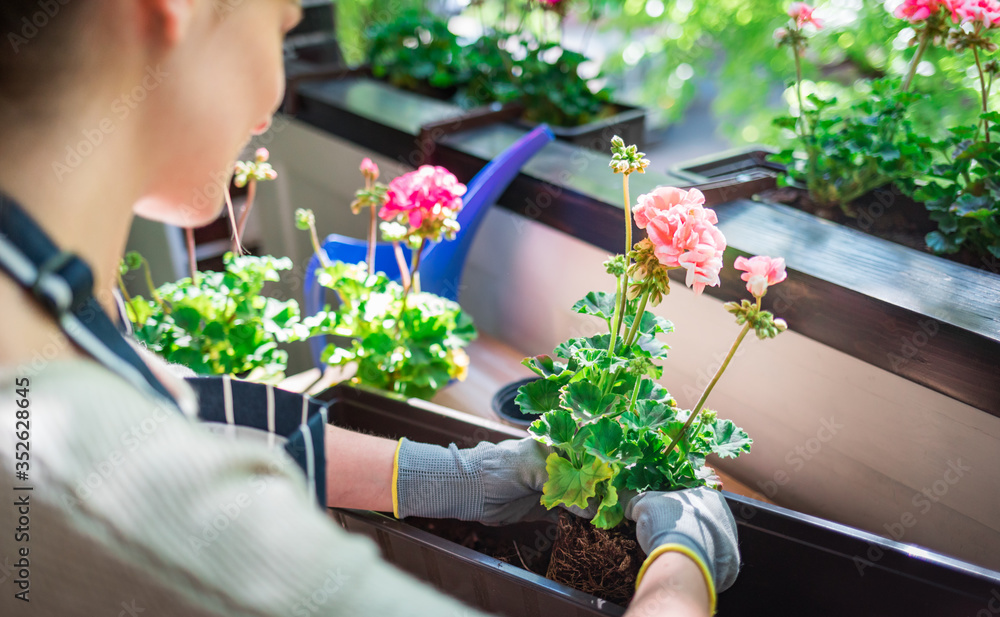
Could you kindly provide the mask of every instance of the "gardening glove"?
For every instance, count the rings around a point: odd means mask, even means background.
[[[686,555],[696,562],[705,577],[710,596],[711,614],[715,612],[717,591],[723,591],[732,585],[738,573],[740,560],[735,521],[723,495],[719,491],[706,487],[670,492],[647,492],[634,497],[626,507],[625,516],[637,522],[636,536],[639,543],[648,556],[640,570],[637,581],[637,588],[645,571],[655,558],[667,552],[675,551]]]
[[[549,512],[540,502],[543,485],[547,478],[545,461],[552,449],[532,439],[509,440],[496,444],[484,442],[471,449],[459,449],[455,444],[445,447],[415,442],[402,438],[397,449],[392,482],[394,514],[397,518],[416,516],[436,518],[452,518],[495,525],[542,519],[555,520],[556,511]]]

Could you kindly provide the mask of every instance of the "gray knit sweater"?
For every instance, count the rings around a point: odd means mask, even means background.
[[[383,563],[373,542],[344,532],[312,504],[301,472],[283,452],[262,445],[223,439],[173,410],[160,408],[124,381],[91,361],[55,361],[34,374],[20,374],[9,368],[0,368],[0,615],[80,616],[161,615],[293,616],[324,615],[474,616],[478,614]],[[18,442],[16,378],[29,376],[30,434],[28,481],[15,478],[15,453],[24,451]],[[174,378],[169,386],[182,393],[187,386]],[[26,585],[28,602],[16,598]],[[26,535],[15,535],[18,527],[25,527]]]

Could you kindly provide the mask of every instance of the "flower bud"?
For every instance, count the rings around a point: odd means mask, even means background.
[[[299,208],[295,213],[295,223],[297,228],[301,230],[309,230],[315,223],[315,217],[312,210]]]
[[[255,158],[258,163],[268,162],[269,158],[269,152],[266,148],[262,147],[257,149],[255,154]]]
[[[371,159],[366,157],[363,160],[360,166],[361,173],[366,179],[372,182],[376,181],[379,176],[379,168]]]

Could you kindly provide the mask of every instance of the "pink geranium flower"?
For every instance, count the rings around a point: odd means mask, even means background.
[[[902,4],[895,9],[894,16],[901,19],[905,19],[912,23],[923,21],[927,19],[938,11],[942,5],[941,0],[905,0]]]
[[[444,167],[425,165],[414,171],[395,178],[389,185],[387,196],[388,200],[379,213],[379,217],[390,222],[401,217],[412,232],[420,228],[426,221],[437,222],[456,216],[463,206],[462,197],[466,191],[466,186],[458,181],[456,177]]]
[[[748,259],[741,256],[736,259],[734,265],[736,269],[745,271],[741,276],[742,280],[747,282],[746,286],[749,292],[756,297],[762,297],[766,292],[769,286],[777,284],[786,279],[785,263],[783,258],[773,258],[765,256],[755,256]]]
[[[944,5],[951,11],[953,22],[980,22],[985,28],[992,28],[1000,25],[1000,1],[996,0],[948,0]]]
[[[794,2],[789,6],[788,15],[794,19],[798,28],[802,28],[806,23],[811,24],[818,29],[822,28],[822,21],[813,16],[815,8],[803,2]]]
[[[659,263],[668,268],[682,267],[687,270],[686,284],[699,295],[706,286],[719,286],[719,273],[723,265],[722,259],[726,244],[724,236],[715,226],[718,221],[715,211],[704,207],[704,196],[698,189],[684,190],[672,187],[662,187],[640,197],[634,210],[636,225],[646,230]]]

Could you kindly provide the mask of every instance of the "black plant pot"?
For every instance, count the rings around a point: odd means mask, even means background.
[[[526,427],[539,418],[541,414],[523,413],[515,401],[519,388],[537,380],[537,377],[530,377],[509,384],[500,389],[494,396],[492,400],[492,408],[494,412],[505,420],[517,425]]]
[[[720,595],[718,614],[747,616],[886,617],[901,616],[967,617],[985,609],[1000,596],[999,573],[841,525],[726,492],[727,499],[737,521],[743,566],[735,586]],[[536,615],[621,616],[624,608],[548,580],[535,573],[488,556],[381,514],[347,510],[333,510],[333,515],[345,528],[376,539],[386,559],[443,591],[485,611],[511,616]],[[356,388],[336,386],[318,397],[330,402],[330,422],[339,426],[393,437],[406,436],[413,439],[443,445],[453,442],[461,447],[523,436],[521,431],[427,403],[403,401]],[[522,545],[544,551],[550,535],[534,526],[522,526]],[[482,528],[481,534],[495,533],[505,542],[517,528]]]

